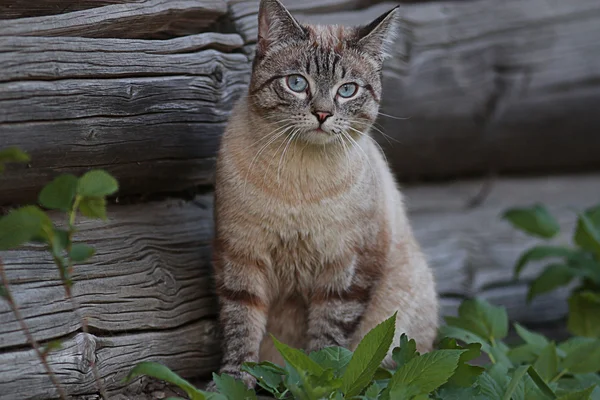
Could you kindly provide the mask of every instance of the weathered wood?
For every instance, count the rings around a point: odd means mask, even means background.
[[[79,334],[63,342],[63,348],[52,353],[49,358],[49,363],[59,378],[61,383],[69,395],[87,395],[97,393],[93,376],[90,366],[90,358],[94,357],[100,373],[104,378],[107,387],[111,393],[117,388],[119,392],[134,393],[144,384],[145,378],[134,380],[127,388],[123,388],[122,380],[137,362],[148,361],[159,362],[185,376],[208,376],[218,367],[220,355],[218,327],[214,319],[196,322],[170,331],[129,333],[123,335],[103,336]],[[43,368],[32,351],[20,350],[7,353],[0,353],[0,400],[47,400],[56,397],[56,392],[50,384]]]
[[[0,4],[0,19],[8,19],[32,17],[47,15],[63,14],[63,13],[82,10],[99,7],[107,5],[134,2],[140,0],[47,0],[37,0],[33,2],[29,0],[3,0]]]
[[[63,14],[28,18],[0,20],[0,36],[73,36],[93,38],[109,37],[132,38],[166,38],[202,32],[227,12],[227,5],[224,0],[141,0],[133,3],[108,5],[99,9],[90,9]]]
[[[90,329],[117,335],[127,332],[172,329],[216,314],[215,303],[211,293],[210,241],[212,234],[212,198],[199,196],[194,202],[172,201],[109,207],[109,222],[83,220],[77,238],[95,247],[97,251],[92,263],[77,266],[74,279],[77,283],[73,289],[84,314],[88,317]],[[68,336],[78,330],[79,322],[71,312],[71,304],[64,297],[52,259],[43,248],[32,246],[24,250],[4,252],[2,256],[6,266],[9,281],[26,320],[39,340]],[[2,302],[0,306],[0,350],[27,344],[6,304]]]
[[[95,246],[98,251],[91,264],[77,266],[74,291],[98,343],[96,355],[111,388],[119,388],[118,380],[134,362],[145,360],[166,360],[187,378],[203,378],[217,363],[212,321],[217,311],[211,289],[209,243],[212,233],[212,197],[206,194],[191,201],[171,200],[139,205],[114,205],[109,208],[109,222],[83,220],[78,238]],[[539,272],[544,264],[535,264],[525,270],[522,281],[512,282],[512,267],[523,250],[539,242],[515,230],[498,216],[508,207],[528,205],[540,201],[546,204],[565,229],[556,241],[569,242],[575,218],[572,208],[583,209],[600,201],[600,175],[581,175],[546,178],[501,179],[492,185],[490,193],[478,207],[467,207],[485,182],[475,181],[408,187],[404,190],[415,233],[434,269],[442,304],[442,315],[453,314],[462,298],[480,296],[507,307],[511,319],[526,323],[553,324],[565,317],[567,289],[539,297],[530,306],[524,306],[527,282]],[[24,250],[3,253],[12,288],[28,324],[40,341],[68,337],[78,332],[78,322],[70,312],[70,304],[65,301],[52,261],[39,248],[29,247]],[[5,374],[0,365],[0,393],[16,393],[16,385],[26,385],[38,391],[49,387],[31,353],[26,350],[26,342],[6,304],[0,302],[0,361],[12,359],[12,372]],[[70,367],[83,364],[74,351],[74,342],[68,341],[67,349],[57,353],[56,362],[73,393],[89,393],[93,388],[89,371],[70,373]],[[144,335],[149,335],[167,345],[145,345]]]
[[[600,163],[600,116],[591,105],[600,103],[600,42],[594,39],[600,36],[600,3],[595,0],[568,2],[537,0],[478,0],[402,5],[401,34],[394,48],[394,56],[384,67],[383,113],[407,119],[399,121],[382,115],[379,122],[383,131],[397,141],[390,144],[377,134],[397,174],[403,179],[434,178],[491,172],[551,171],[599,167]],[[362,10],[327,13],[294,13],[300,20],[317,23],[364,24],[397,4],[388,2]],[[246,48],[249,56],[256,38],[257,19],[249,2],[230,7],[232,20],[247,44]]]
[[[234,100],[247,85],[248,58],[245,54],[223,52],[237,50],[242,43],[239,35],[208,33],[164,41],[69,38],[15,38],[8,42],[0,42],[0,68],[3,72],[0,81],[0,147],[19,146],[30,152],[33,158],[29,167],[13,165],[0,178],[0,203],[33,201],[41,187],[58,172],[71,171],[80,172],[92,166],[106,168],[121,181],[121,194],[181,190],[212,182],[214,159],[220,136]]]

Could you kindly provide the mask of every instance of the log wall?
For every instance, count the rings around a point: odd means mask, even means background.
[[[28,325],[40,341],[61,339],[65,346],[49,359],[69,393],[82,400],[96,393],[88,361],[94,357],[112,394],[133,398],[148,387],[144,378],[124,388],[120,380],[137,361],[160,361],[190,379],[205,379],[219,365],[215,299],[211,290],[210,250],[214,156],[232,105],[247,87],[256,34],[256,0],[161,0],[35,1],[10,0],[0,3],[0,148],[16,144],[32,154],[30,165],[11,165],[0,179],[0,207],[35,201],[41,187],[60,172],[81,173],[91,168],[105,168],[118,178],[122,189],[109,207],[109,222],[82,221],[79,238],[98,248],[92,263],[76,268],[74,292],[90,325],[90,335],[82,334],[60,287],[51,259],[35,245],[0,254]],[[454,313],[461,299],[477,295],[506,306],[512,319],[550,331],[565,318],[567,291],[548,294],[525,306],[526,282],[541,269],[539,264],[526,271],[524,281],[512,282],[512,267],[520,252],[535,243],[498,218],[504,208],[546,202],[567,231],[557,240],[568,241],[575,217],[570,208],[580,209],[600,201],[600,177],[597,173],[471,180],[455,179],[469,174],[528,173],[592,169],[600,165],[600,117],[594,105],[600,103],[600,4],[596,1],[478,0],[406,4],[402,6],[402,31],[393,57],[385,66],[384,114],[410,119],[398,120],[382,115],[379,122],[391,141],[378,137],[398,177],[404,182],[432,178],[446,182],[406,186],[405,191],[415,232],[435,272],[444,314]],[[47,399],[56,396],[7,305],[0,302],[0,400]],[[395,3],[363,0],[288,1],[290,8],[300,19],[318,22],[363,23],[390,8]]]

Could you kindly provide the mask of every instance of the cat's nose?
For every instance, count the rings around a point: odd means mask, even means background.
[[[321,124],[325,122],[325,120],[331,116],[332,114],[331,112],[323,111],[317,111],[312,113],[317,117],[317,119]]]

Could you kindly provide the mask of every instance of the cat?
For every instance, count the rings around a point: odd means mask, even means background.
[[[251,388],[256,382],[250,375],[239,371],[242,363],[266,360],[283,364],[268,333],[288,345],[312,351],[331,346],[341,346],[353,349],[369,330],[398,311],[395,344],[403,332],[416,340],[419,352],[430,351],[436,334],[438,321],[438,302],[433,276],[413,235],[403,204],[402,196],[379,147],[369,133],[377,116],[382,92],[382,64],[388,56],[398,26],[398,8],[393,9],[364,27],[301,25],[278,0],[262,0],[259,7],[258,39],[248,93],[236,103],[220,145],[216,167],[214,269],[223,338],[223,357],[220,371],[241,379]],[[393,367],[391,349],[382,365]]]

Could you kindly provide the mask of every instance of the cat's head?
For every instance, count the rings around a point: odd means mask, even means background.
[[[301,25],[278,0],[262,0],[260,4],[257,47],[249,93],[249,101],[253,110],[266,120],[279,126],[278,134],[289,136],[293,134],[294,138],[312,143],[321,144],[335,141],[337,136],[349,135],[355,138],[368,129],[377,117],[382,90],[381,79],[382,63],[387,56],[397,29],[397,7],[364,27],[348,27],[331,25],[321,26]]]

